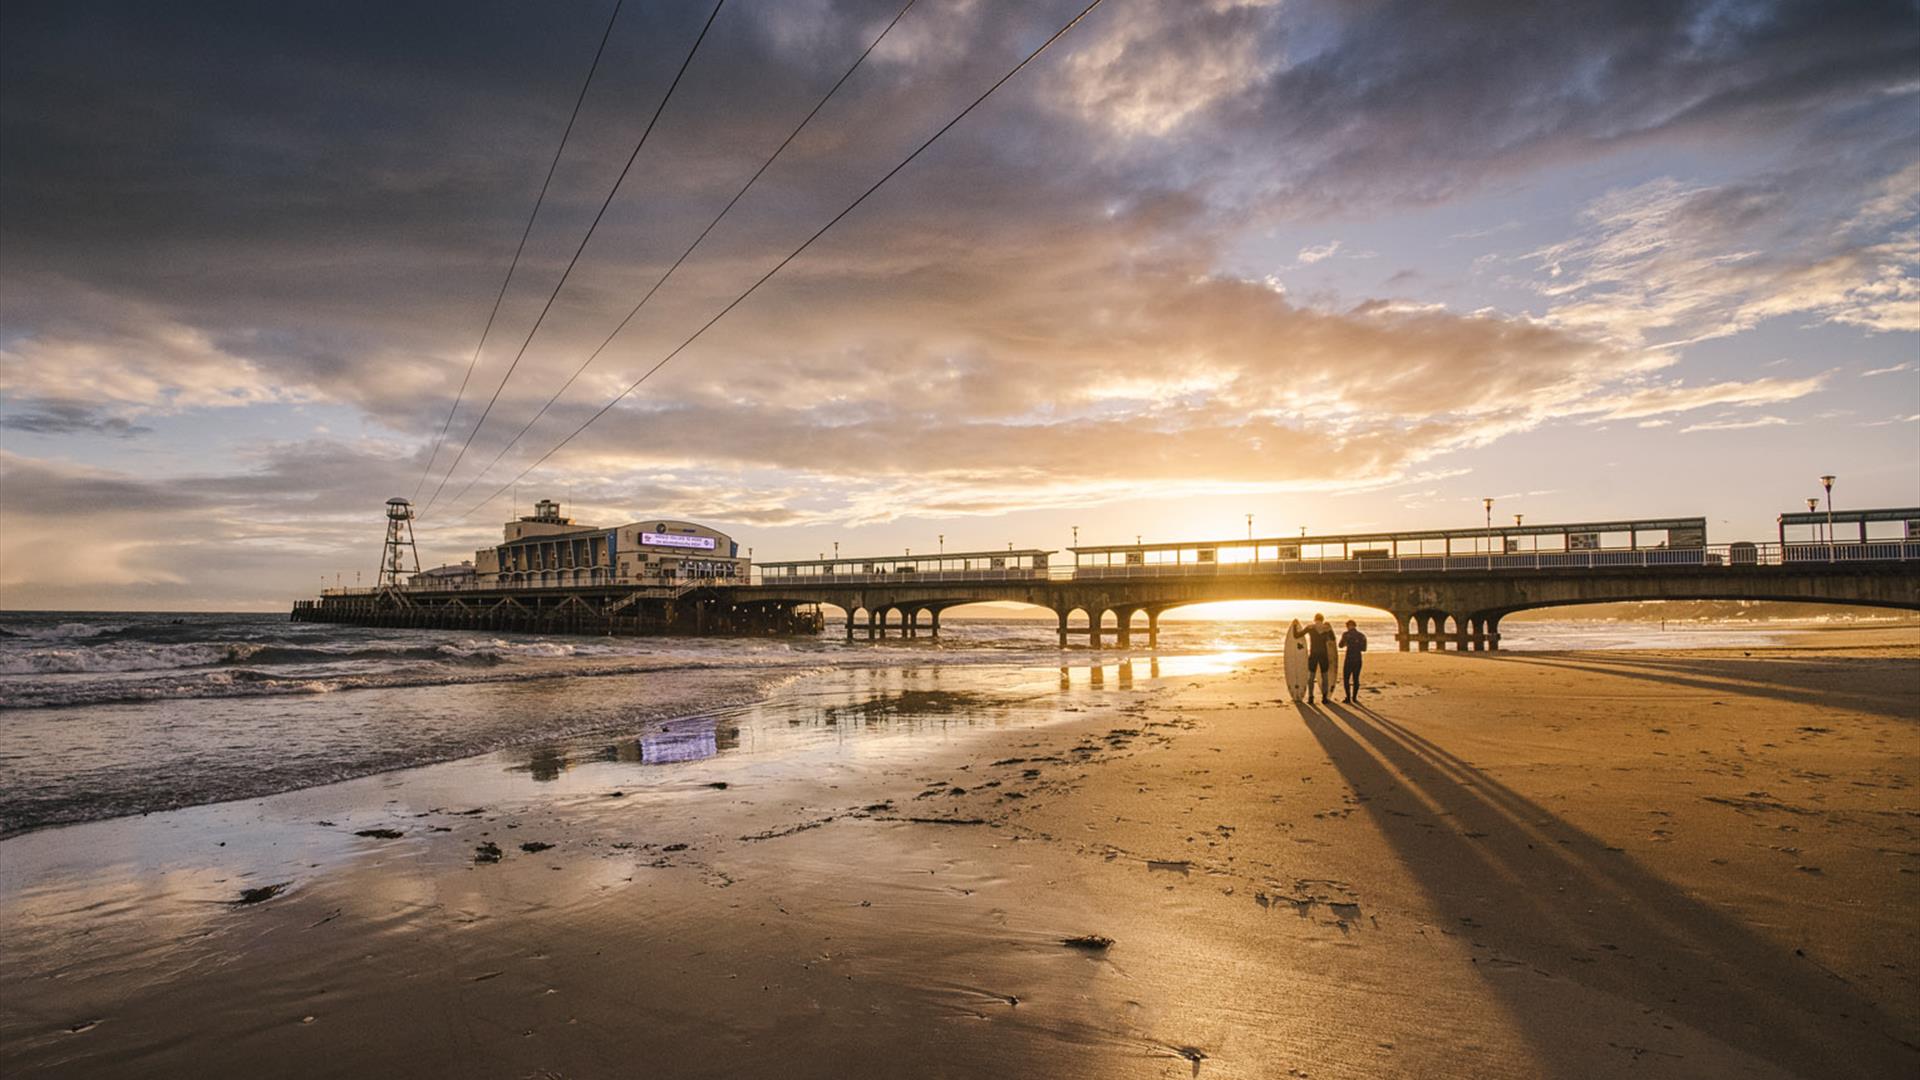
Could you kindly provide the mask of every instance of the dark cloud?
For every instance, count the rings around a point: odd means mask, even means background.
[[[23,411],[0,415],[0,427],[36,434],[69,434],[87,432],[118,438],[127,438],[150,433],[152,428],[134,423],[126,417],[111,415],[96,407],[69,402],[51,401],[30,402]]]

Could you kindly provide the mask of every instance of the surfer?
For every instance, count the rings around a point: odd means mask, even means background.
[[[1333,629],[1326,621],[1323,614],[1316,613],[1312,624],[1304,630],[1308,640],[1308,704],[1313,702],[1313,681],[1317,673],[1322,702],[1331,702],[1332,670],[1338,659]]]
[[[1346,628],[1339,641],[1339,645],[1345,652],[1342,668],[1343,698],[1346,703],[1354,703],[1360,690],[1360,677],[1364,653],[1367,647],[1367,637],[1357,629],[1357,623],[1351,619],[1346,622]]]

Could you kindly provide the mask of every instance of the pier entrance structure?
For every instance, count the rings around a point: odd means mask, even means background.
[[[656,585],[690,582],[743,582],[749,575],[749,561],[740,557],[738,543],[727,535],[709,527],[685,521],[652,519],[609,528],[580,524],[561,514],[558,503],[544,499],[535,504],[534,513],[504,524],[502,543],[476,552],[474,562],[475,586],[502,588],[592,584]]]
[[[1920,610],[1920,537],[1840,543],[1786,542],[1708,545],[1704,517],[1599,521],[1485,528],[1103,545],[1070,548],[1072,565],[1056,565],[1050,552],[1029,549],[1021,565],[999,568],[939,566],[931,556],[904,574],[881,559],[843,558],[786,564],[731,593],[745,601],[834,604],[847,612],[845,636],[917,632],[920,614],[969,603],[1012,601],[1053,610],[1062,647],[1080,633],[1091,647],[1132,645],[1135,615],[1145,612],[1147,645],[1156,646],[1160,613],[1185,605],[1232,600],[1291,599],[1377,608],[1394,616],[1400,649],[1498,649],[1501,618],[1518,610],[1586,603],[1670,600],[1763,600],[1836,603]],[[1857,511],[1877,521],[1920,521],[1920,509]],[[1084,612],[1088,626],[1069,631],[1069,617]],[[1102,628],[1109,612],[1117,625]]]
[[[746,584],[752,568],[731,537],[706,525],[670,519],[648,519],[613,527],[588,526],[563,515],[555,501],[540,500],[532,513],[504,524],[502,543],[477,551],[472,564],[413,573],[405,581],[383,575],[378,587],[325,589],[318,599],[296,602],[292,617],[297,621],[461,630],[607,634],[738,634],[819,632],[819,614],[808,605],[740,602],[726,587]]]

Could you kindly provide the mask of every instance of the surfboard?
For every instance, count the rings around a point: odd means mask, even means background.
[[[1309,692],[1308,647],[1310,639],[1299,632],[1303,629],[1297,619],[1286,634],[1284,667],[1286,680],[1292,699],[1297,702],[1303,701]]]

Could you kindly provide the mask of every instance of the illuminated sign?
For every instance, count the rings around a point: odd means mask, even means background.
[[[708,550],[716,549],[716,541],[710,537],[650,532],[642,532],[641,541],[643,545]]]

